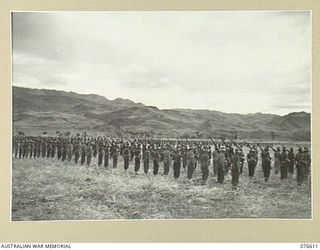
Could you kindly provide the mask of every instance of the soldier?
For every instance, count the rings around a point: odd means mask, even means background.
[[[217,179],[218,183],[222,184],[224,180],[224,168],[226,163],[225,152],[225,147],[223,146],[218,152],[216,163],[217,165]]]
[[[82,142],[80,149],[81,153],[81,157],[80,161],[81,165],[83,165],[85,161],[86,155],[86,146],[84,142]]]
[[[23,156],[24,144],[24,140],[21,140],[19,146],[19,158],[20,160]]]
[[[304,159],[305,165],[304,163],[305,168],[304,172],[305,176],[306,179],[310,171],[311,161],[311,159],[309,151],[307,147],[304,147]]]
[[[304,154],[301,148],[300,149],[299,147],[298,152],[295,157],[296,167],[296,176],[298,185],[301,186],[302,183],[305,175],[304,173],[305,169]]]
[[[262,169],[264,174],[265,182],[267,182],[270,176],[271,164],[271,157],[269,153],[269,150],[268,145],[264,150],[263,149],[261,153],[262,163]]]
[[[62,162],[66,160],[67,151],[66,144],[65,142],[62,142],[62,154],[61,158]]]
[[[183,147],[182,150],[181,154],[182,158],[182,160],[183,168],[186,169],[187,163],[187,151],[185,147]]]
[[[239,171],[240,161],[239,150],[237,149],[235,149],[235,153],[234,154],[231,150],[230,154],[231,160],[231,164],[232,182],[232,189],[235,190],[237,189],[237,186],[239,182]]]
[[[290,148],[290,150],[288,154],[289,165],[288,168],[289,173],[292,174],[294,173],[294,167],[295,157],[294,153],[293,148]]]
[[[104,167],[107,168],[109,163],[110,153],[109,149],[109,145],[106,145],[104,148]]]
[[[286,149],[284,146],[282,149],[282,152],[280,156],[280,170],[281,180],[286,179],[287,179],[288,165],[288,156],[286,150]]]
[[[87,166],[90,166],[92,155],[92,147],[88,142],[88,145],[86,147],[86,152]]]
[[[51,158],[54,158],[55,157],[56,147],[55,142],[53,142],[51,146]]]
[[[153,151],[153,174],[156,175],[158,174],[159,165],[160,155],[157,147],[155,146],[154,150]]]
[[[74,144],[73,151],[75,158],[75,164],[79,163],[78,162],[78,160],[80,156],[80,146],[79,142],[77,142]]]
[[[194,170],[195,162],[195,158],[193,150],[190,146],[189,148],[187,148],[188,151],[186,156],[187,162],[187,177],[189,180],[192,179],[193,174]],[[184,159],[183,160],[184,162]]]
[[[181,152],[179,147],[178,147],[174,155],[174,179],[178,179],[180,175],[181,165]]]
[[[164,168],[164,175],[168,175],[170,168],[171,159],[170,158],[170,151],[168,150],[168,146],[165,146],[165,148],[163,152],[163,156]]]
[[[144,169],[144,173],[147,174],[149,169],[149,165],[150,153],[150,146],[148,145],[144,151],[143,153]]]
[[[34,143],[33,140],[30,140],[29,143],[29,158],[32,158],[33,154],[34,147]]]
[[[60,160],[62,156],[62,146],[61,142],[58,142],[57,147],[57,154],[58,160]]]
[[[135,161],[135,165],[134,170],[136,174],[138,172],[140,168],[140,164],[141,152],[140,147],[137,145],[135,149],[135,153],[134,157]]]
[[[42,158],[45,158],[46,156],[46,149],[47,145],[46,147],[46,142],[44,139],[41,144],[41,150]]]
[[[212,159],[213,157],[213,172],[215,176],[217,173],[217,165],[216,161],[217,161],[218,152],[216,148],[215,149],[212,154],[213,154]]]
[[[67,160],[70,161],[71,161],[72,157],[72,145],[70,141],[69,140],[66,146],[66,148]]]
[[[276,172],[273,172],[277,175],[279,173],[280,169],[280,157],[281,153],[280,151],[280,147],[277,147],[277,149],[274,154],[274,171]]]
[[[112,153],[113,164],[113,168],[116,168],[117,167],[118,159],[118,149],[114,146],[112,150],[112,151],[111,155]]]
[[[207,180],[209,173],[209,156],[206,145],[204,147],[200,155],[200,163],[201,167],[202,179],[203,184],[205,184]]]
[[[254,175],[256,163],[257,162],[255,153],[254,149],[250,149],[249,154],[248,152],[247,158],[249,173],[249,177],[253,177]]]
[[[98,153],[98,166],[100,167],[102,165],[103,157],[103,150],[102,145],[98,144],[98,151],[97,149]]]
[[[240,163],[240,174],[244,173],[243,172],[243,167],[245,160],[245,156],[243,152],[242,148],[239,148]]]
[[[130,152],[129,146],[127,142],[123,150],[124,167],[124,170],[127,170],[129,168]]]
[[[46,147],[47,154],[47,158],[49,158],[51,154],[51,143],[49,142],[47,142]]]

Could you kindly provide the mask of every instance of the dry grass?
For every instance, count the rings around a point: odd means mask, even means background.
[[[94,159],[92,166],[88,168],[70,163],[44,159],[13,159],[12,220],[16,221],[25,220],[91,220],[114,219],[190,219],[223,218],[311,218],[311,190],[310,179],[300,187],[298,187],[294,176],[289,176],[288,180],[280,181],[280,177],[272,174],[268,183],[264,182],[261,166],[258,165],[255,179],[249,179],[246,166],[244,172],[241,177],[238,190],[232,192],[231,175],[226,176],[224,184],[220,185],[216,183],[216,178],[213,174],[211,165],[208,185],[200,186],[201,173],[198,167],[194,176],[194,180],[191,184],[186,178],[186,173],[183,169],[179,181],[174,181],[172,168],[168,176],[162,176],[160,168],[160,174],[156,176],[151,175],[146,176],[141,169],[138,175],[134,174],[132,165],[130,165],[128,172],[124,172],[122,160],[116,170],[98,168]]]

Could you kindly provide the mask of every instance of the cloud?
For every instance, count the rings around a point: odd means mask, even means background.
[[[161,108],[200,108],[242,113],[265,112],[281,113],[308,106],[309,100],[311,60],[310,29],[310,13],[306,11],[274,12],[156,12],[60,12],[38,13],[18,12],[13,14],[13,82],[31,87],[55,88],[82,93],[92,93],[101,94],[112,99],[119,97],[130,99]]]

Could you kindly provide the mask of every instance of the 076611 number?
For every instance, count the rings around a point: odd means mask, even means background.
[[[318,244],[300,244],[300,248],[309,249],[311,249],[318,248]]]

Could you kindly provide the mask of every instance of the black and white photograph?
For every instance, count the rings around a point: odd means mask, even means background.
[[[312,220],[312,199],[311,124],[312,63],[311,28],[312,11],[286,11],[46,11],[11,11],[12,117],[11,221],[73,221],[197,219],[228,220],[248,219],[255,220]]]

